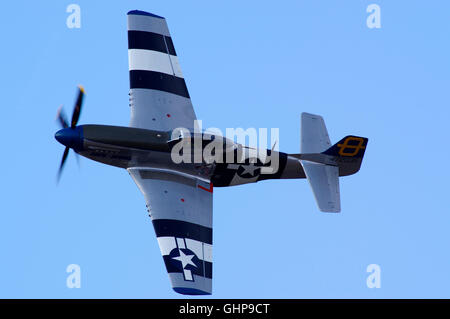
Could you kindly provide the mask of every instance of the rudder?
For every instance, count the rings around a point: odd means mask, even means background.
[[[351,175],[359,171],[361,166],[362,162],[368,142],[368,138],[350,135],[345,137],[325,151],[322,154],[333,156],[336,163],[339,168],[339,176],[344,176]]]
[[[368,139],[363,137],[349,135],[345,137],[322,153],[324,154],[333,156],[352,157],[363,158],[365,150],[367,145]]]

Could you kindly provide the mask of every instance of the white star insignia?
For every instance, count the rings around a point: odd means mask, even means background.
[[[255,176],[255,169],[256,171],[259,167],[254,165],[254,163],[250,163],[249,165],[242,165],[240,166],[244,168],[244,171],[240,174],[242,175],[247,174],[247,173],[251,175],[251,176]]]
[[[184,270],[187,265],[192,265],[195,267],[197,267],[195,263],[192,260],[192,258],[196,255],[188,255],[184,254],[182,250],[180,248],[179,250],[180,256],[176,257],[171,257],[176,260],[181,261],[182,265],[182,267]]]

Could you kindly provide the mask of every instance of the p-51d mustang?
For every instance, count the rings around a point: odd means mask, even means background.
[[[317,115],[302,113],[301,122],[301,154],[288,154],[271,150],[264,151],[271,160],[253,161],[243,151],[249,148],[220,137],[204,133],[185,134],[177,129],[182,128],[195,133],[195,115],[166,21],[163,17],[141,11],[129,11],[128,16],[128,51],[129,59],[131,119],[129,127],[97,125],[77,125],[81,110],[84,90],[80,87],[70,126],[60,111],[57,116],[63,128],[54,137],[62,144],[66,146],[58,174],[59,178],[70,149],[83,156],[102,163],[126,169],[144,195],[163,258],[174,290],[182,294],[212,294],[212,204],[213,188],[256,182],[267,179],[284,179],[307,178],[310,184],[320,210],[326,212],[340,212],[339,176],[355,174],[360,169],[368,138],[348,136],[332,146],[323,119]],[[223,147],[217,147],[215,155],[224,156],[232,154],[232,160],[214,161],[202,158],[200,162],[175,162],[172,156],[175,148],[182,143],[189,150],[198,141],[202,151],[212,142],[223,141]],[[262,170],[270,166],[273,158],[277,158],[277,169],[263,175]],[[244,154],[244,161],[238,154]]]

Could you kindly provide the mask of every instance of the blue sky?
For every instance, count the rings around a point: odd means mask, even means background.
[[[342,214],[320,214],[306,180],[277,180],[214,190],[214,298],[409,298],[450,297],[449,217],[447,160],[450,154],[448,146],[450,46],[449,1],[225,1],[55,1],[5,1],[0,12],[2,48],[0,52],[3,114],[0,118],[2,137],[0,223],[0,298],[179,298],[171,289],[142,195],[126,171],[81,158],[79,169],[74,156],[70,156],[59,186],[54,182],[63,147],[54,140],[56,110],[61,103],[70,115],[78,84],[83,84],[87,93],[80,124],[129,125],[126,14],[131,9],[142,9],[166,17],[198,118],[203,120],[204,127],[280,128],[280,151],[299,153],[301,111],[323,115],[333,143],[348,134],[370,137],[361,172],[341,180]],[[81,6],[81,29],[66,28],[66,7],[73,2]],[[66,288],[66,266],[73,263],[81,266],[81,289]],[[366,7],[373,2],[381,6],[381,29],[368,29]],[[369,289],[366,285],[368,264],[381,266],[381,289]]]

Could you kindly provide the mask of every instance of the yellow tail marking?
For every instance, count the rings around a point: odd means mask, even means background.
[[[339,151],[339,155],[344,156],[354,156],[358,154],[360,150],[361,149],[365,149],[364,143],[364,139],[359,137],[347,137],[344,142],[343,144],[338,144],[336,145],[340,148]],[[358,145],[351,145],[347,144],[351,141],[358,141]],[[350,149],[350,153],[349,151],[346,152],[347,149]]]

